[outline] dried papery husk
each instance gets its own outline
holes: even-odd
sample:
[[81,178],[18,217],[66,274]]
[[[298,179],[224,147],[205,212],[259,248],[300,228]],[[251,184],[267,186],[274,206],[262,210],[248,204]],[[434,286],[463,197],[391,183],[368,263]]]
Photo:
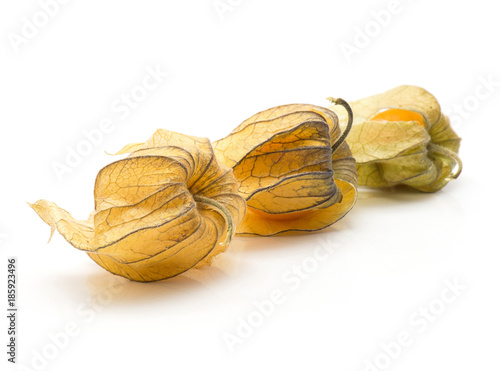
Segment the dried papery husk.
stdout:
[[237,235],[252,235],[269,236],[281,233],[291,233],[315,231],[328,227],[344,216],[354,205],[357,198],[355,163],[345,139],[346,132],[342,133],[338,124],[337,116],[332,111],[322,107],[305,104],[292,104],[275,107],[258,113],[243,122],[226,137],[213,143],[215,152],[220,160],[233,169],[235,176],[240,183],[239,191],[247,203],[247,215],[237,229]]
[[176,276],[191,268],[210,264],[214,257],[225,250],[245,213],[245,200],[237,193],[238,184],[231,169],[218,162],[208,139],[192,137],[165,130],[158,130],[148,142],[128,145],[117,154],[131,153],[126,158],[109,164],[98,173],[95,184],[95,209],[87,221],[77,221],[66,211],[49,201],[39,200],[31,206],[45,222],[51,226],[52,233],[56,230],[77,249],[84,251],[99,265],[110,272],[135,281],[156,281]]
[[[435,97],[424,89],[416,86],[401,86],[380,94],[350,102],[354,115],[354,122],[347,140],[357,164],[358,184],[362,186],[377,187],[393,187],[399,185],[406,185],[424,192],[432,192],[442,189],[449,181],[458,178],[462,168],[462,164],[458,154],[460,139],[450,125],[450,119],[441,112],[440,106]],[[345,124],[348,119],[344,112],[333,106],[329,107],[338,114],[341,125]]]

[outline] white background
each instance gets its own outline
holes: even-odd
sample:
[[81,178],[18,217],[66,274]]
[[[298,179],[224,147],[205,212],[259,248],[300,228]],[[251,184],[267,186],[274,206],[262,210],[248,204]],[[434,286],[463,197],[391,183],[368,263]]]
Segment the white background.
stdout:
[[[0,52],[1,192],[0,239],[1,259],[0,308],[6,308],[6,256],[18,257],[18,361],[28,370],[191,370],[201,368],[211,370],[368,370],[367,361],[392,370],[499,370],[500,322],[498,251],[498,176],[500,64],[498,12],[489,0],[467,1],[403,0],[394,8],[389,1],[292,1],[222,0],[232,8],[220,17],[211,0],[179,1],[73,0],[55,10],[45,26],[38,1],[18,0],[0,4]],[[107,273],[58,235],[47,245],[49,229],[26,204],[44,197],[85,220],[93,205],[93,181],[99,169],[116,158],[107,156],[129,142],[145,141],[158,127],[217,140],[254,113],[283,103],[327,104],[328,95],[353,101],[403,84],[418,84],[433,93],[453,120],[455,129],[463,139],[460,153],[465,166],[461,177],[436,194],[399,191],[373,192],[362,190],[357,205],[342,221],[322,233],[297,237],[237,238],[212,268],[189,272],[171,280],[148,284],[132,283]],[[69,151],[86,139],[82,130],[95,130],[103,119],[111,119],[114,128],[70,171],[59,180],[52,166],[64,162]],[[111,106],[141,83],[148,67],[170,73],[131,113],[119,115]],[[237,336],[241,321],[260,319],[255,303],[268,300],[275,289],[285,297],[252,333],[231,349],[224,340],[228,333]],[[443,305],[440,296],[448,280],[464,286],[451,303]],[[35,17],[40,27],[15,50],[13,34],[23,37],[23,25]],[[6,365],[7,311],[1,309],[1,364]],[[412,343],[386,353],[382,345],[395,342],[402,331],[409,334]],[[290,280],[293,266],[310,271],[297,288]],[[314,252],[326,243],[334,252],[315,266]],[[437,314],[432,320],[422,320],[419,310],[429,306]],[[347,59],[341,43],[360,46],[358,52]],[[67,339],[62,334],[68,325],[76,328]],[[371,34],[363,47],[360,32]]]

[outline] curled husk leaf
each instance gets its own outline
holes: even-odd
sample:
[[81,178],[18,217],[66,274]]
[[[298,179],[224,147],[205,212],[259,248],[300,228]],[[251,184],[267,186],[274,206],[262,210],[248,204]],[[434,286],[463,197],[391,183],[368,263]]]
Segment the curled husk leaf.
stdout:
[[[403,184],[425,192],[434,192],[445,186],[449,181],[458,177],[462,166],[458,153],[460,139],[451,127],[449,118],[443,114],[435,97],[422,88],[415,86],[401,86],[380,94],[350,102],[354,115],[353,125],[347,140],[357,164],[358,180],[359,185],[373,187],[391,187]],[[342,126],[347,120],[346,114],[335,107],[329,107],[337,112]]]
[[99,265],[110,272],[135,281],[154,281],[173,277],[191,268],[209,264],[214,257],[225,250],[237,226],[244,217],[245,203],[237,191],[238,186],[231,169],[218,162],[208,139],[192,137],[159,129],[148,142],[128,145],[117,154],[130,153],[128,157],[110,164],[99,171],[94,185],[95,209],[87,221],[77,221],[66,211],[49,201],[41,200],[31,205],[41,218],[55,230],[77,249],[85,251]]
[[355,162],[338,124],[337,116],[332,111],[322,107],[304,104],[293,104],[275,107],[256,114],[243,122],[226,137],[213,143],[218,158],[228,166],[233,168],[235,176],[239,182],[239,191],[247,203],[247,215],[237,229],[237,234],[269,236],[281,233],[316,231],[331,225],[344,216],[353,206],[357,198]]

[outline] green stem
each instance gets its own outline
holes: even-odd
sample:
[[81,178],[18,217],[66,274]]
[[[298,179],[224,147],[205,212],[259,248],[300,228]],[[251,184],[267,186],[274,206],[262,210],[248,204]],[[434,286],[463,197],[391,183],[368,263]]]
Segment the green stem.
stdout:
[[[447,180],[456,179],[460,174],[462,170],[462,162],[458,155],[453,151],[447,148],[437,144],[430,142],[427,146],[430,152],[441,156],[445,157],[445,159],[450,165],[452,169],[451,178],[447,178]],[[450,158],[453,161],[449,161]],[[455,167],[457,169],[454,171]]]
[[344,142],[348,135],[352,127],[353,119],[353,112],[351,108],[347,102],[344,99],[340,98],[334,98],[331,97],[327,98],[331,103],[336,105],[340,105],[344,107],[348,114],[348,121],[345,129],[341,136],[332,146],[332,153],[334,153],[340,145]]

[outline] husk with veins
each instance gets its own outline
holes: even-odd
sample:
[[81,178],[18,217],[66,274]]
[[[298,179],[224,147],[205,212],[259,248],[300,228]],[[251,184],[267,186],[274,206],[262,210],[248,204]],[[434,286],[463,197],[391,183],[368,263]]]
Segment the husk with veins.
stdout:
[[218,162],[208,139],[192,137],[164,130],[158,130],[148,142],[128,145],[117,154],[130,153],[128,157],[109,164],[98,173],[94,188],[95,207],[87,221],[75,220],[68,212],[49,201],[39,200],[31,206],[45,222],[51,226],[52,233],[56,230],[77,249],[84,251],[98,264],[108,271],[135,281],[154,281],[173,277],[191,268],[210,264],[214,257],[225,250],[237,226],[244,217],[246,207],[243,198],[237,193],[238,185],[231,169]]
[[[377,187],[391,187],[399,185],[406,185],[425,192],[434,192],[444,187],[449,181],[457,178],[461,171],[462,165],[458,152],[461,140],[452,128],[448,117],[442,113],[439,103],[434,96],[424,89],[416,86],[401,86],[380,94],[350,102],[354,115],[354,121],[347,140],[357,164],[358,184],[362,186]],[[420,126],[416,121],[398,121],[390,122],[370,119],[383,110],[392,108],[414,111],[422,115],[425,122],[425,127]],[[342,126],[348,121],[347,115],[336,106],[329,107],[336,112]]]
[[239,192],[245,198],[248,207],[246,217],[236,230],[238,235],[255,235],[268,236],[280,233],[290,233],[315,231],[328,227],[340,219],[353,207],[357,197],[355,162],[338,124],[337,116],[330,110],[318,106],[303,104],[290,104],[276,107],[260,112],[246,120],[236,128],[226,137],[213,143],[214,149],[220,161],[233,168],[235,176],[239,182]]

